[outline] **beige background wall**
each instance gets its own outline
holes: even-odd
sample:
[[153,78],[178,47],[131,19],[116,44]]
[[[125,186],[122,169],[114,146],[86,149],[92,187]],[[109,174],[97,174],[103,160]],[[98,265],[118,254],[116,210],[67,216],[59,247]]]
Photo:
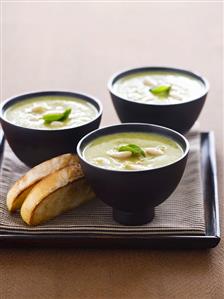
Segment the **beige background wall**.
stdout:
[[[31,90],[57,88],[80,90],[93,94],[103,101],[105,108],[103,121],[106,123],[117,120],[111,105],[106,86],[106,82],[113,72],[134,66],[145,65],[165,65],[178,66],[198,71],[209,79],[211,86],[211,91],[201,120],[206,119],[214,105],[215,97],[221,97],[222,90],[221,39],[221,4],[203,3],[199,2],[194,4],[174,3],[118,3],[84,3],[38,3],[30,1],[27,3],[3,2],[3,85],[2,98]],[[215,123],[204,124],[209,128],[215,129]],[[221,117],[221,108],[217,107],[217,117]]]
[[[142,65],[166,65],[177,66],[198,71],[210,80],[211,89],[200,120],[202,129],[215,130],[217,145],[217,153],[219,168],[220,196],[223,200],[223,151],[222,147],[223,133],[222,110],[223,112],[222,7],[221,2],[176,3],[167,1],[163,3],[89,3],[37,2],[3,1],[2,6],[2,23],[1,100],[16,94],[38,89],[60,89],[79,90],[95,95],[103,102],[104,108],[103,125],[118,122],[107,91],[106,84],[112,73],[121,69]],[[221,299],[224,292],[223,282],[224,276],[224,248],[222,242],[219,247],[211,251],[170,252],[121,250],[109,251],[93,250],[25,250],[0,250],[0,298],[131,298],[135,299],[146,298],[186,298]]]

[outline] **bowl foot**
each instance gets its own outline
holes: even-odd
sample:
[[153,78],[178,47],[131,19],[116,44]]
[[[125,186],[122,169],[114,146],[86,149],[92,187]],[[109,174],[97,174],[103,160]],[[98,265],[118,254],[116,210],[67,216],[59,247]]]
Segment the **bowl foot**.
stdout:
[[141,211],[142,212],[130,212],[113,209],[113,216],[114,220],[121,224],[126,225],[142,225],[147,223],[153,220],[154,216],[154,209]]

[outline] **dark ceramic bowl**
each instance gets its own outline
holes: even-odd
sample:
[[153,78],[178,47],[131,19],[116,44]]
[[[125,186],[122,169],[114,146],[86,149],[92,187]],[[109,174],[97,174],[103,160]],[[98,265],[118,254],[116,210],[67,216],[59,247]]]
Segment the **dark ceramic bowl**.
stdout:
[[[197,119],[201,111],[208,93],[209,87],[208,81],[204,78],[193,72],[181,69],[166,67],[141,67],[120,72],[114,75],[108,82],[108,88],[116,111],[121,122],[139,122],[156,124],[170,128],[184,134],[189,131]],[[116,94],[113,89],[113,84],[118,80],[128,75],[141,73],[148,71],[166,71],[188,75],[202,82],[204,89],[202,92],[200,97],[185,102],[174,104],[167,104],[161,105],[150,103],[140,103],[125,99]]]
[[[74,152],[74,149],[81,138],[88,133],[98,128],[100,124],[102,113],[102,105],[98,100],[90,96],[80,93],[61,91],[44,91],[42,92],[34,92],[21,95],[6,100],[1,106],[0,117],[2,127],[6,138],[11,148],[17,157],[28,166],[32,167],[46,160],[58,155],[65,153]],[[27,128],[15,125],[8,121],[4,116],[6,109],[19,101],[35,97],[44,96],[48,96],[51,95],[76,97],[84,100],[94,105],[98,112],[96,117],[91,121],[83,125],[69,128],[61,129],[47,130]]]
[[[154,216],[154,207],[160,204],[167,199],[177,186],[183,174],[187,159],[189,148],[189,143],[182,135],[170,129],[163,127],[149,124],[135,123],[110,126],[96,130],[83,137],[78,144],[77,149],[77,153],[79,157],[82,168],[93,189],[98,197],[113,208],[113,216],[116,221],[125,225],[138,225],[146,223],[152,220]],[[181,146],[184,152],[181,158],[172,164],[154,169],[135,171],[126,171],[112,170],[100,168],[89,163],[83,156],[83,152],[86,146],[92,141],[98,137],[119,132],[135,132],[156,133],[171,138]]]

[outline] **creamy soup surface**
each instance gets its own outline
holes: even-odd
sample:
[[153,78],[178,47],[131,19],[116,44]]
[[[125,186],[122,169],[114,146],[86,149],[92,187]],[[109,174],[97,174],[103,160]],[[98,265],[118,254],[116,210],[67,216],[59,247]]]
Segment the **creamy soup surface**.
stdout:
[[[168,104],[174,104],[189,101],[198,97],[202,94],[205,87],[203,83],[199,80],[190,76],[172,72],[162,72],[157,71],[153,72],[145,72],[132,74],[124,77],[115,82],[113,86],[114,93],[125,99],[143,103]],[[166,87],[166,92],[160,92],[165,89],[160,90],[160,87]]]
[[97,138],[87,145],[83,153],[84,158],[90,163],[96,166],[109,169],[125,171],[130,170],[143,170],[161,167],[172,163],[179,159],[183,155],[183,151],[179,144],[171,139],[161,135],[150,133],[124,132],[126,133],[118,133],[104,136]]
[[[84,100],[72,97],[66,96],[42,96],[23,100],[13,105],[6,110],[4,115],[7,120],[19,126],[28,128],[52,130],[55,129],[61,129],[83,125],[83,124],[87,123],[95,118],[97,114],[97,109],[91,104]],[[69,109],[70,111],[69,115],[63,120],[58,120],[47,122],[44,119],[45,116],[49,114],[55,116],[59,115],[63,113]]]

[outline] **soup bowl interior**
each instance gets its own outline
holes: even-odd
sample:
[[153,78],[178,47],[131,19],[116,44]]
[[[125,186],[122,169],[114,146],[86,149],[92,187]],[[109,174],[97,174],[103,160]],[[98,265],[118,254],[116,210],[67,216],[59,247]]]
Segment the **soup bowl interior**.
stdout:
[[[99,101],[91,96],[80,93],[63,91],[44,91],[42,92],[34,92],[21,95],[6,100],[2,105],[0,115],[1,124],[6,138],[11,148],[17,157],[28,166],[32,167],[44,161],[56,156],[66,153],[73,152],[78,142],[83,136],[99,127],[102,114],[102,106]],[[16,125],[16,124],[9,121],[5,116],[6,110],[21,101],[29,99],[34,99],[38,97],[45,97],[52,96],[74,97],[86,101],[94,106],[97,111],[95,118],[85,124],[78,126],[72,126],[68,128],[54,129],[46,129],[28,128]]]
[[[171,128],[172,129],[184,134],[188,132],[198,118],[205,102],[209,87],[208,81],[203,77],[193,72],[181,69],[166,67],[141,67],[120,72],[112,76],[108,83],[108,87],[114,107],[121,122],[138,122],[155,124]],[[166,72],[188,76],[202,83],[202,92],[198,97],[185,101],[184,100],[179,103],[167,104],[147,103],[137,102],[133,100],[127,99],[118,94],[114,89],[114,85],[117,81],[130,75],[137,75],[135,76],[147,72]]]
[[[154,216],[154,207],[160,204],[169,197],[170,194],[174,191],[182,176],[185,168],[189,149],[188,141],[180,134],[170,129],[159,126],[147,124],[131,124],[129,123],[102,128],[88,134],[81,139],[77,147],[77,153],[80,159],[81,165],[86,176],[93,188],[96,194],[100,199],[113,208],[113,215],[115,220],[122,224],[129,225],[138,225],[146,223],[152,220]],[[136,171],[126,171],[107,169],[96,166],[87,161],[84,155],[84,151],[87,145],[94,140],[99,137],[117,133],[122,133],[124,132],[155,133],[170,138],[179,144],[183,151],[183,155],[178,160],[171,164],[153,169],[140,170]]]

